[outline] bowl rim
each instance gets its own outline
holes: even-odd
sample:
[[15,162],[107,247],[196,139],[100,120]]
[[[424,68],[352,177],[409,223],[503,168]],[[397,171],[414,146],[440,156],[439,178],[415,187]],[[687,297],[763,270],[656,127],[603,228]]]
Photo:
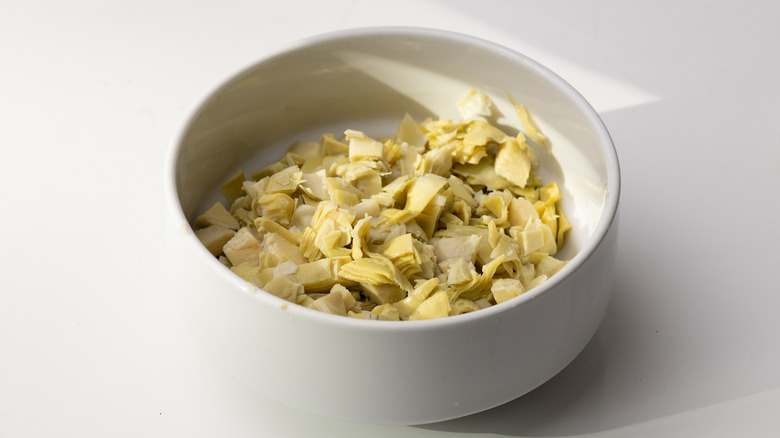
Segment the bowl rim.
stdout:
[[[179,128],[165,158],[164,189],[169,218],[184,236],[190,249],[209,266],[213,267],[226,282],[246,294],[250,294],[264,304],[290,312],[290,317],[310,319],[317,323],[372,330],[412,331],[448,328],[452,324],[463,325],[494,318],[515,308],[525,306],[539,297],[555,291],[556,286],[578,271],[600,246],[617,218],[621,186],[621,175],[617,150],[605,124],[591,104],[571,85],[555,72],[525,54],[497,43],[473,35],[441,29],[409,26],[369,26],[333,31],[298,39],[273,50],[221,81],[196,102],[196,106],[185,115],[185,121]],[[606,166],[605,202],[603,213],[591,236],[562,269],[542,284],[512,299],[481,310],[443,318],[425,320],[405,321],[364,320],[325,313],[294,304],[264,291],[236,275],[221,263],[200,243],[184,213],[178,193],[176,181],[176,167],[184,139],[202,110],[222,91],[258,67],[275,59],[313,46],[336,43],[340,41],[382,36],[391,37],[428,38],[446,40],[492,52],[497,55],[522,64],[553,84],[573,101],[579,111],[595,129]]]

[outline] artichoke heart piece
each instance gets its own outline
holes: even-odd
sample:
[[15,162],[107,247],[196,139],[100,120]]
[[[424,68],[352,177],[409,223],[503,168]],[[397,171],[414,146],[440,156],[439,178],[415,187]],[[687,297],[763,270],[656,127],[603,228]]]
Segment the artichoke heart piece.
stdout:
[[409,281],[395,266],[389,259],[377,254],[370,254],[370,257],[364,257],[344,264],[338,271],[338,276],[347,280],[374,285],[387,284],[395,284],[405,291],[410,292],[412,287]]
[[364,132],[353,130],[345,130],[345,136],[349,143],[349,150],[348,154],[349,158],[352,162],[363,160],[380,160],[383,156],[384,145],[380,142],[369,137]]
[[229,204],[233,204],[235,200],[244,195],[243,186],[244,181],[245,182],[246,178],[243,171],[239,170],[226,182],[221,186],[221,191],[223,195],[227,200]]
[[492,284],[491,288],[491,292],[496,303],[501,303],[516,297],[525,292],[525,290],[520,280],[514,279],[495,279]]
[[419,250],[421,244],[409,233],[396,237],[386,243],[381,247],[380,252],[386,257],[391,260],[402,273],[405,277],[410,277],[423,271],[421,267],[422,259]]
[[477,250],[481,240],[481,236],[476,234],[462,236],[434,238],[430,242],[434,249],[434,253],[439,264],[451,258],[462,258],[472,263],[476,262]]
[[452,172],[466,179],[466,183],[474,185],[479,185],[484,186],[489,190],[502,190],[512,185],[507,179],[497,174],[493,158],[488,156],[476,164],[460,164],[453,166]]
[[364,283],[360,283],[364,293],[369,299],[378,305],[391,304],[403,299],[407,296],[407,292],[402,289],[396,284],[373,284],[362,282]]
[[541,130],[525,105],[520,104],[514,100],[510,95],[509,98],[522,125],[528,136],[532,138],[541,144],[542,144],[550,151],[551,146],[548,138]]
[[335,284],[330,290],[328,294],[318,298],[308,305],[309,308],[323,312],[342,316],[346,316],[348,311],[356,306],[356,301],[350,292],[343,286],[339,284]]
[[410,146],[418,150],[421,150],[427,142],[427,137],[420,127],[420,125],[416,123],[410,114],[406,113],[402,121],[397,130],[396,141],[400,143],[406,143]]
[[222,253],[224,245],[234,236],[236,232],[230,229],[220,225],[213,225],[196,230],[195,235],[208,250],[212,255],[216,256]]
[[205,212],[196,218],[196,223],[203,228],[212,225],[219,225],[232,230],[238,230],[240,226],[239,221],[228,212],[224,205],[220,202],[217,202]]
[[300,295],[304,293],[304,287],[289,276],[279,276],[274,278],[265,284],[264,284],[263,289],[272,294],[291,302],[296,302],[296,298]]
[[495,173],[499,176],[505,179],[521,188],[525,187],[528,181],[532,168],[532,156],[528,147],[525,143],[521,136],[518,138],[508,137],[505,142],[501,143],[498,149],[495,160]]
[[404,298],[393,305],[398,309],[402,319],[407,319],[416,310],[418,306],[426,300],[433,292],[437,290],[440,283],[437,277],[433,277],[423,282],[419,282],[412,292],[411,292]]
[[260,244],[258,240],[248,228],[244,227],[239,230],[223,247],[223,252],[233,266],[239,265],[246,262],[253,266],[257,266],[259,262]]
[[409,316],[409,320],[420,320],[442,318],[448,316],[452,309],[449,297],[446,291],[437,291],[417,307],[413,313]]
[[289,195],[282,193],[270,193],[262,196],[257,199],[258,214],[263,217],[283,225],[289,225],[295,209],[296,203]]
[[264,235],[262,243],[262,250],[277,257],[280,262],[287,261],[291,261],[299,265],[306,262],[300,248],[296,245],[288,240],[280,234],[269,232]]
[[458,101],[456,105],[463,122],[468,122],[472,120],[484,117],[488,117],[492,114],[491,109],[492,102],[486,94],[479,90],[473,89]]
[[283,193],[287,195],[291,195],[294,193],[302,179],[302,173],[298,167],[299,166],[292,166],[267,177],[268,181],[265,189],[266,193]]
[[[325,258],[312,262],[300,264],[295,275],[297,281],[303,285],[307,293],[328,291],[336,284],[340,283],[338,273],[339,269],[347,261],[342,258],[337,258],[329,259]],[[354,283],[348,282],[340,282],[344,285],[349,285]]]
[[429,174],[416,178],[413,182],[408,192],[405,209],[415,212],[419,212],[423,210],[434,197],[438,194],[441,189],[447,185],[448,180],[440,176]]
[[349,149],[348,145],[341,142],[336,139],[333,134],[325,134],[320,138],[323,149],[323,156],[347,155],[349,153]]

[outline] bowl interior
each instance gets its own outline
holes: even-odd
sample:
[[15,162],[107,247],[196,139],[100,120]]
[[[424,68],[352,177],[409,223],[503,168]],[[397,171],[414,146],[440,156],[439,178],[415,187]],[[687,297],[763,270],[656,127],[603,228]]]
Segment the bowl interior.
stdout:
[[617,190],[616,160],[608,134],[597,116],[580,95],[553,73],[528,58],[493,44],[459,35],[435,31],[400,29],[385,29],[372,32],[346,33],[309,40],[249,68],[215,91],[195,115],[185,130],[174,158],[175,187],[184,215],[190,223],[215,200],[222,200],[218,187],[239,169],[251,172],[280,159],[293,140],[318,140],[323,133],[342,134],[346,128],[360,130],[377,139],[392,135],[406,112],[419,122],[428,117],[460,118],[455,105],[471,89],[483,90],[493,101],[493,122],[511,134],[522,128],[507,95],[527,106],[542,130],[551,139],[552,155],[529,139],[541,164],[540,172],[544,183],[556,181],[563,191],[562,208],[573,225],[561,256],[569,259],[582,250],[603,222],[610,191]]

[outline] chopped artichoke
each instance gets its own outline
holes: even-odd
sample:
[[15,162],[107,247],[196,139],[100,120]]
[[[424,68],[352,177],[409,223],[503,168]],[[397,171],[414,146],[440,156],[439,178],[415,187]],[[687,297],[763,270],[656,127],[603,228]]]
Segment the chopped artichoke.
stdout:
[[223,251],[231,264],[235,266],[244,263],[249,263],[250,265],[257,266],[259,262],[260,244],[251,231],[247,228],[241,228],[229,241],[224,244]]
[[420,127],[407,112],[398,128],[396,140],[400,143],[406,143],[410,146],[416,149],[420,149],[424,147],[427,141],[427,137]]
[[532,169],[532,160],[530,156],[530,150],[527,145],[515,138],[509,137],[499,146],[495,161],[495,171],[497,175],[502,177],[512,183],[521,188],[525,188]]
[[238,230],[240,226],[239,221],[231,215],[222,203],[217,202],[204,213],[196,218],[196,223],[203,228],[211,225],[219,225],[232,230]]
[[514,107],[517,115],[524,129],[529,136],[538,142],[546,146],[550,150],[550,142],[546,135],[542,133],[537,124],[526,107],[523,105],[518,103],[509,95],[510,100]]
[[230,205],[237,199],[243,195],[243,191],[242,187],[244,182],[246,179],[244,173],[240,170],[233,175],[230,179],[221,186],[221,191],[223,195],[227,200]]
[[[341,139],[326,133],[317,140],[293,142],[282,159],[253,173],[250,181],[239,171],[222,188],[230,209],[217,202],[195,220],[197,236],[218,260],[245,280],[292,303],[335,315],[378,320],[413,320],[439,318],[476,311],[512,299],[556,274],[566,262],[553,257],[563,244],[566,232],[572,227],[560,209],[561,189],[553,182],[544,186],[536,169],[538,162],[521,131],[511,134],[487,122],[493,116],[489,97],[475,89],[457,103],[461,121],[428,118],[419,124],[406,113],[394,137],[377,141],[362,131],[347,129]],[[525,107],[511,100],[526,135],[550,148],[548,142]]]
[[495,279],[492,284],[491,288],[491,292],[496,303],[502,303],[516,297],[525,292],[525,290],[520,280],[514,279]]
[[223,252],[222,248],[236,233],[235,231],[220,225],[212,225],[196,230],[195,233],[198,238],[206,248],[210,251],[212,255],[217,256]]
[[409,316],[409,320],[417,320],[441,318],[448,316],[452,309],[448,294],[444,291],[438,291],[418,306],[413,313]]
[[457,108],[461,116],[462,121],[467,122],[479,118],[491,116],[491,102],[487,95],[483,92],[478,90],[472,90],[457,102]]

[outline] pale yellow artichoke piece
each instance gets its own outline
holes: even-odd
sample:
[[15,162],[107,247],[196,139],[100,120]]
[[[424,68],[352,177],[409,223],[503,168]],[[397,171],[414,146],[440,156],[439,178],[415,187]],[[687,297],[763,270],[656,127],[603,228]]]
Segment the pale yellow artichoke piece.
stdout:
[[315,244],[320,251],[327,257],[334,257],[349,256],[352,250],[346,247],[351,243],[351,225],[346,229],[337,226],[336,222],[332,219],[327,219],[319,225],[316,231]]
[[429,244],[418,241],[419,245],[418,251],[421,259],[420,268],[421,269],[420,276],[425,279],[434,277],[437,273],[437,267],[434,252],[434,247]]
[[544,210],[542,214],[540,219],[544,225],[548,227],[553,240],[556,241],[555,249],[548,253],[553,256],[557,251],[557,239],[558,217],[555,213],[556,209],[555,205],[548,205]]
[[357,303],[351,293],[342,285],[336,284],[331,289],[329,293],[315,300],[310,304],[308,306],[309,308],[323,312],[342,316],[346,316],[348,311],[355,307]]
[[273,269],[272,274],[274,278],[281,276],[288,276],[292,275],[296,273],[298,269],[298,265],[293,262],[288,260],[277,264]]
[[489,292],[489,288],[492,282],[493,277],[499,267],[504,261],[504,257],[502,256],[497,257],[497,258],[482,266],[482,273],[476,276],[472,282],[466,284],[466,287],[458,287],[456,296],[474,300],[485,297]]
[[395,302],[394,306],[398,309],[402,319],[407,319],[417,308],[424,301],[438,288],[440,282],[436,276],[422,282],[418,282],[417,286],[403,299]]
[[302,173],[302,179],[299,186],[304,193],[316,200],[325,200],[329,199],[329,195],[327,179],[325,170],[320,169],[310,173]]
[[530,150],[525,143],[520,143],[515,137],[508,137],[505,142],[499,145],[495,160],[495,170],[496,174],[521,188],[525,188],[532,169],[532,159],[530,155]]
[[298,155],[305,157],[321,157],[323,152],[323,148],[321,143],[313,141],[294,141],[288,148],[288,153]]
[[379,218],[381,214],[381,210],[379,202],[375,199],[372,198],[368,199],[364,199],[359,203],[349,209],[355,218],[363,218],[367,216],[375,218]]
[[422,229],[427,239],[432,237],[437,227],[442,214],[448,202],[448,197],[440,194],[434,197],[423,210],[414,216],[414,221],[420,229]]
[[281,263],[288,260],[300,265],[306,262],[300,248],[296,245],[277,233],[269,232],[264,235],[262,243],[262,250],[277,257]]
[[475,280],[479,274],[477,273],[473,263],[462,257],[454,257],[439,263],[440,270],[447,274],[447,284],[455,287],[460,286]]
[[506,190],[504,191],[493,191],[482,197],[480,197],[479,205],[476,210],[476,214],[484,216],[488,216],[495,222],[503,227],[509,225],[508,216],[509,205],[512,199],[512,194]]
[[294,193],[302,179],[302,173],[298,167],[299,166],[291,166],[281,171],[267,177],[268,181],[264,191],[267,193],[282,193],[287,195],[291,195]]
[[349,149],[348,145],[339,141],[335,138],[333,134],[326,134],[321,137],[321,142],[323,146],[323,156],[347,155],[349,153]]
[[481,185],[492,191],[505,189],[511,185],[509,181],[497,174],[492,157],[488,156],[476,164],[460,164],[453,166],[452,172],[466,179],[466,183],[473,185]]
[[397,131],[396,141],[399,143],[406,143],[410,146],[418,150],[422,150],[425,146],[427,142],[427,137],[420,127],[408,113],[406,113]]
[[[303,284],[307,293],[314,292],[322,292],[329,291],[334,285],[339,283],[338,271],[347,261],[343,258],[333,258],[329,259],[325,258],[313,262],[305,263],[298,265],[298,270],[295,275],[297,281]],[[343,282],[348,285],[353,283]]]
[[223,252],[223,246],[234,236],[236,232],[228,228],[221,225],[213,225],[196,230],[195,235],[208,250],[212,255],[216,256]]
[[260,243],[254,235],[248,228],[241,228],[223,247],[223,251],[232,265],[236,266],[245,263],[249,263],[250,265],[257,266],[259,262]]
[[502,303],[516,297],[525,292],[525,290],[520,280],[512,279],[494,279],[491,286],[491,292],[496,303]]
[[379,252],[392,261],[401,272],[407,278],[419,273],[422,271],[421,264],[422,260],[418,250],[419,246],[419,242],[409,233],[398,236],[387,242],[380,248]]
[[464,96],[457,102],[456,106],[463,122],[468,122],[480,118],[490,117],[492,113],[491,108],[492,103],[489,98],[484,92],[474,89],[472,89],[469,93]]
[[540,285],[547,281],[548,277],[545,275],[539,275],[532,280],[528,288],[529,289],[531,289]]
[[400,315],[397,309],[390,303],[386,303],[377,306],[370,311],[371,319],[386,321],[400,321]]
[[196,224],[202,227],[206,227],[212,225],[219,225],[234,230],[238,230],[240,227],[238,220],[230,214],[221,202],[217,202],[205,212],[196,218]]
[[472,312],[483,308],[478,305],[474,301],[463,298],[458,298],[453,302],[451,304],[452,310],[450,311],[449,316],[453,316]]
[[360,284],[365,295],[375,303],[379,305],[386,304],[392,304],[406,297],[408,293],[395,284],[373,284],[362,282]]
[[304,286],[288,276],[280,276],[275,278],[264,284],[263,289],[272,294],[285,300],[292,302],[296,302],[297,296],[304,293]]
[[477,203],[474,198],[475,193],[472,187],[466,184],[459,178],[453,175],[448,178],[449,187],[452,189],[452,193],[455,200],[459,200],[465,203],[469,208],[474,209],[477,207]]
[[362,192],[350,184],[342,178],[338,177],[328,177],[326,180],[328,189],[329,199],[333,200],[339,205],[349,207],[356,205],[360,202],[362,196]]
[[447,176],[452,168],[453,162],[453,152],[455,149],[455,145],[451,145],[431,150],[423,154],[417,164],[417,169],[424,174],[428,173],[443,176]]
[[323,256],[316,243],[317,233],[312,227],[306,227],[300,236],[300,244],[299,246],[304,258],[310,262],[320,260]]
[[279,161],[264,167],[251,175],[254,181],[259,181],[274,174],[282,171],[288,167],[287,163],[283,161]]
[[244,262],[244,263],[230,267],[231,271],[246,281],[250,281],[258,275],[261,269],[258,265],[252,265],[248,262]]
[[423,131],[426,135],[429,149],[435,149],[451,143],[456,140],[461,124],[453,124],[451,120],[447,119],[439,119],[435,120],[431,119],[427,119],[420,126]]
[[351,161],[370,160],[381,160],[383,156],[384,145],[380,142],[367,136],[366,134],[360,131],[349,129],[345,131],[345,136],[349,143],[349,150],[348,155]]
[[412,181],[412,176],[404,175],[397,178],[382,188],[380,192],[372,196],[372,199],[377,201],[382,207],[391,208],[397,203],[402,201],[405,197],[407,188]]
[[563,246],[565,242],[565,233],[573,227],[566,217],[563,212],[559,207],[556,207],[556,211],[558,218],[558,227],[556,239],[557,249],[558,247],[559,252]]
[[282,193],[271,193],[262,196],[257,199],[257,213],[261,216],[285,226],[289,225],[297,203],[289,195]]
[[452,309],[447,291],[438,291],[428,298],[416,308],[414,312],[409,316],[409,320],[421,320],[441,318],[448,316]]
[[433,247],[436,260],[440,263],[452,258],[462,258],[472,263],[476,262],[477,250],[481,240],[481,236],[476,234],[453,237],[444,237],[431,239],[430,243]]
[[420,212],[434,199],[441,189],[447,185],[448,180],[438,175],[427,174],[416,178],[411,184],[411,186],[408,190],[406,204],[404,209],[413,213],[413,216]]
[[520,234],[520,242],[523,256],[529,256],[531,253],[542,250],[545,244],[545,237],[543,229],[544,225],[538,218],[529,222]]
[[243,184],[246,179],[244,174],[240,169],[226,182],[221,186],[221,191],[223,195],[227,200],[229,204],[232,204],[235,200],[244,195]]
[[482,120],[475,120],[468,123],[465,134],[463,137],[462,141],[465,146],[484,146],[490,143],[494,143],[499,144],[504,142],[511,137],[506,134],[498,128]]
[[559,260],[551,256],[546,256],[539,261],[535,264],[536,268],[536,275],[546,275],[548,278],[551,277],[567,264],[567,261]]
[[371,225],[371,218],[367,215],[362,219],[358,220],[351,232],[351,240],[352,244],[351,249],[351,255],[353,259],[358,259],[363,257],[364,253],[364,249],[368,247],[368,242]]
[[237,266],[233,266],[229,269],[234,273],[245,280],[251,283],[257,276],[260,273],[261,269],[259,266],[253,266],[248,263],[242,263]]
[[[288,230],[290,237],[296,238],[295,234],[299,233],[311,224],[314,213],[316,210],[315,206],[303,204],[299,204],[296,208],[291,219],[292,230]],[[268,230],[272,231],[279,232],[274,230]]]
[[355,188],[362,192],[361,199],[370,197],[382,191],[382,178],[379,172],[373,171],[369,174],[359,178],[354,181],[353,182]]
[[540,129],[528,110],[526,106],[518,103],[510,96],[508,97],[515,109],[517,115],[527,135],[546,147],[550,152],[550,143],[548,138]]
[[511,226],[518,226],[523,227],[531,220],[535,220],[540,219],[539,215],[533,203],[524,198],[516,197],[510,201],[508,215],[508,219]]
[[369,258],[364,257],[347,263],[342,266],[338,272],[339,277],[352,281],[374,285],[385,284],[394,284],[407,292],[412,291],[412,287],[409,281],[395,266],[390,260],[377,254],[370,254]]

